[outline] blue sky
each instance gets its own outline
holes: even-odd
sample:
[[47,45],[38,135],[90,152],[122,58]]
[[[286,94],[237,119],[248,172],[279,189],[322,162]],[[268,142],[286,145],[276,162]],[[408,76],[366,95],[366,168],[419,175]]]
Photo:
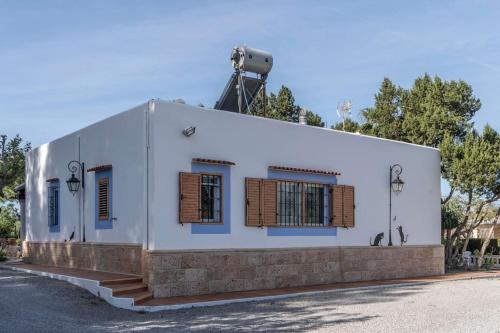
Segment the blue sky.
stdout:
[[276,91],[283,83],[291,88],[299,104],[321,115],[330,124],[338,120],[335,111],[337,103],[344,99],[352,99],[354,116],[363,108],[372,105],[374,96],[384,76],[408,88],[415,78],[426,72],[448,79],[463,79],[472,85],[483,106],[476,116],[476,125],[481,128],[487,121],[498,130],[500,126],[500,3],[493,1],[195,1],[4,1],[0,2],[0,131],[12,135],[18,133],[36,146],[150,99],[159,97],[164,99],[183,98],[189,103],[213,106],[231,73],[229,54],[234,45],[243,43],[273,52],[274,66],[269,79],[269,90]]

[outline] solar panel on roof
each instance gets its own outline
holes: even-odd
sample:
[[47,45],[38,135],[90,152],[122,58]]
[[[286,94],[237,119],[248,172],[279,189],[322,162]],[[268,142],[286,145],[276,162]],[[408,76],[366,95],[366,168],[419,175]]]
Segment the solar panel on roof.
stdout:
[[[235,112],[239,112],[238,99],[238,73],[233,73],[230,78],[218,101],[216,103],[214,107],[215,109],[228,111]],[[242,102],[242,112],[248,112],[248,106],[250,107],[260,90],[263,84],[262,80],[255,78],[251,77],[241,76],[243,82],[243,86],[245,90],[245,94],[243,94]]]

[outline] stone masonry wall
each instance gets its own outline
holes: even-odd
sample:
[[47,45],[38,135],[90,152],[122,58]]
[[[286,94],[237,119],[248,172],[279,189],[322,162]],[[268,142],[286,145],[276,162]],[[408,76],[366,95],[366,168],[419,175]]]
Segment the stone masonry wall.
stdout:
[[70,242],[23,242],[23,260],[31,263],[43,265],[105,271],[129,274],[142,274],[142,245],[120,244],[90,243]]
[[169,251],[148,251],[144,263],[145,270],[149,273],[144,278],[155,297],[208,294],[235,291],[266,289],[333,283],[436,275],[444,273],[444,251],[441,245],[431,246],[380,247],[339,247],[239,250]]

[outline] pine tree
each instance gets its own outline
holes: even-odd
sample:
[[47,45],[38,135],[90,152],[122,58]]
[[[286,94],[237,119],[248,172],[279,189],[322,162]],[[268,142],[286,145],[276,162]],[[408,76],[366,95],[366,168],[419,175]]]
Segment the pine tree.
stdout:
[[[252,109],[249,113],[253,115],[286,121],[298,123],[301,107],[295,103],[295,99],[291,90],[285,86],[282,85],[277,95],[272,92],[266,99],[266,109],[264,115],[264,101],[260,93],[253,104]],[[307,124],[313,126],[324,127],[324,123],[319,115],[316,114],[308,110],[306,112],[306,118]]]
[[379,137],[397,140],[406,140],[405,136],[402,130],[402,123],[404,116],[402,109],[402,99],[405,97],[406,93],[403,89],[394,85],[388,78],[384,78],[378,93],[375,96],[375,103],[374,107],[363,110],[362,115],[363,117],[370,126],[365,128],[365,134],[373,135]]

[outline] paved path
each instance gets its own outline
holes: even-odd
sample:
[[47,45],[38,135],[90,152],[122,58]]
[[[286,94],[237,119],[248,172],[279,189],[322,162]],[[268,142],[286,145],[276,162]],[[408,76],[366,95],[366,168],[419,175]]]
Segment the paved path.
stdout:
[[277,301],[234,304],[223,306],[144,314],[131,312],[114,308],[84,290],[64,282],[0,268],[0,332],[116,332],[125,331],[148,332],[219,332],[297,331],[342,332],[433,332],[500,332],[500,279],[488,279],[447,282],[426,285],[393,287],[368,290],[335,292],[312,296],[291,298]]

